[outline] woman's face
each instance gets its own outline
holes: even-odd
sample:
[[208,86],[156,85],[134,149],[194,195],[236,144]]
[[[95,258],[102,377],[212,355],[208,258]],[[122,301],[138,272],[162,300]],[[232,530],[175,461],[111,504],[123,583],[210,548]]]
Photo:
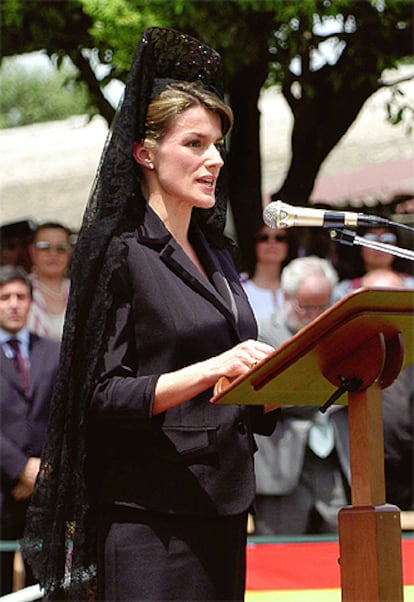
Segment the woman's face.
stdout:
[[267,226],[265,226],[260,229],[255,238],[256,261],[263,263],[276,263],[281,264],[287,258],[288,252],[288,236],[285,229],[273,229]]
[[49,277],[63,277],[68,267],[71,254],[71,247],[68,235],[65,230],[58,228],[45,228],[38,231],[30,248],[30,252],[34,266],[38,275]]
[[[366,272],[376,269],[386,269],[391,267],[395,258],[392,254],[380,251],[374,250],[364,246],[361,246],[361,254],[364,264]],[[382,242],[395,245],[397,241],[395,235],[385,228],[372,228],[365,235],[368,241],[370,238],[378,242]],[[387,234],[387,237],[383,237],[382,234]]]
[[193,207],[210,208],[215,204],[215,189],[218,176],[223,163],[220,152],[220,148],[223,143],[221,121],[218,115],[199,106],[190,108],[176,118],[168,132],[151,152],[154,171],[156,191],[161,195],[164,201],[172,201],[180,205],[189,205]]

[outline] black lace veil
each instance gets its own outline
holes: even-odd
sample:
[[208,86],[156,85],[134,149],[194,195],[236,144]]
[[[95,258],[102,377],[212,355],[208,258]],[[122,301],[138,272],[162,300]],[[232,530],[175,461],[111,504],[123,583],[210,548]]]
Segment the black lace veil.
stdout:
[[[215,92],[220,88],[220,55],[198,40],[170,29],[149,28],[144,33],[130,72],[122,101],[107,138],[84,217],[73,259],[70,294],[63,335],[60,365],[52,402],[47,439],[42,457],[40,472],[28,511],[26,532],[22,544],[23,551],[49,600],[86,600],[94,597],[96,550],[93,477],[91,451],[88,447],[88,407],[95,380],[98,359],[104,343],[105,319],[111,304],[108,284],[121,255],[119,233],[137,228],[145,202],[140,191],[140,172],[132,156],[133,141],[143,138],[147,106],[157,87],[165,80],[198,81]],[[195,210],[196,217],[203,228],[222,233],[226,214],[226,188],[221,174],[216,191],[216,205],[210,210]]]

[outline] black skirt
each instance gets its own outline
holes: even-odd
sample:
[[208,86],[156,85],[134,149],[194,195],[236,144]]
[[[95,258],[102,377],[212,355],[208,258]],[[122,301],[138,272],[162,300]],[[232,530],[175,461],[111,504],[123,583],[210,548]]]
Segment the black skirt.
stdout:
[[244,600],[245,580],[245,559],[247,514],[209,518],[158,514],[119,506],[100,512],[98,532],[98,600],[107,602],[118,601],[138,602],[145,601],[215,602],[228,600],[239,601]]

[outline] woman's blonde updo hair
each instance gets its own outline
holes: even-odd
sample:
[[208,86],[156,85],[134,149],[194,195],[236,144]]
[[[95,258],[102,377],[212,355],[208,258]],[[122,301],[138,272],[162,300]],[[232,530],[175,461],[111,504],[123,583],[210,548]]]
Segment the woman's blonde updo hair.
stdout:
[[223,137],[232,129],[234,119],[231,108],[219,99],[216,95],[205,88],[199,82],[175,82],[169,84],[159,95],[151,101],[148,107],[145,125],[145,137],[143,143],[148,148],[153,148],[166,134],[175,118],[190,108],[196,106],[200,106],[218,115],[221,121]]

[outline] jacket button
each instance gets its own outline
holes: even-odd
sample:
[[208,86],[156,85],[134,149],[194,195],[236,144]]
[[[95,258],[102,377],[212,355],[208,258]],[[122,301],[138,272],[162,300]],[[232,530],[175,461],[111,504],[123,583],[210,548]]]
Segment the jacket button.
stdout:
[[246,435],[246,426],[244,422],[240,421],[237,426],[239,433],[244,435],[245,433]]

